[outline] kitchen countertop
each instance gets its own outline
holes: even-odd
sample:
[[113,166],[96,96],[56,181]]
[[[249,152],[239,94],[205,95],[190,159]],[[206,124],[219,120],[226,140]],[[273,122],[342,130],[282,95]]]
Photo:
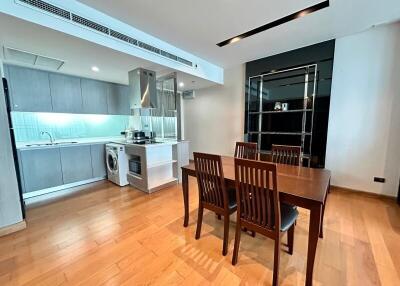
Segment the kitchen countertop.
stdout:
[[178,144],[181,141],[174,140],[156,139],[155,141],[158,143],[144,144],[136,144],[127,142],[124,140],[116,141],[111,142],[114,143],[125,145],[132,145],[145,148],[151,148],[159,146],[174,145]]
[[[50,143],[48,140],[31,142],[17,142],[16,146],[18,150],[28,150],[50,148],[55,148],[72,146],[83,145],[90,145],[100,143],[114,143],[126,145],[133,145],[148,148],[159,146],[171,145],[175,145],[184,140],[180,140],[178,141],[174,140],[156,139],[156,141],[160,143],[148,144],[136,144],[130,143],[125,141],[125,137],[121,136],[116,136],[112,137],[105,137],[83,138],[76,138],[55,140],[55,143],[59,144],[50,145],[32,146],[27,145],[44,144]],[[70,143],[75,142],[77,143]]]
[[[29,150],[33,149],[54,148],[81,145],[88,145],[100,143],[121,142],[125,140],[123,136],[116,136],[112,137],[104,137],[82,138],[76,138],[55,140],[55,142],[60,144],[51,145],[31,146],[27,146],[29,145],[50,143],[49,140],[38,141],[32,142],[16,142],[16,146],[18,150]],[[75,142],[77,143],[70,143]]]

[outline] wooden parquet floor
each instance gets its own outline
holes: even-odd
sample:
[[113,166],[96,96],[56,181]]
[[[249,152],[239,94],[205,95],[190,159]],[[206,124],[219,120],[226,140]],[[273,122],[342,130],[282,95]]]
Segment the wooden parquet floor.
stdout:
[[[211,212],[205,212],[201,239],[196,241],[194,237],[198,198],[195,179],[190,179],[191,196],[190,201],[191,214],[189,228],[183,228],[183,205],[180,185],[149,195],[128,187],[120,188],[108,182],[89,187],[86,191],[29,208],[27,212],[27,229],[17,233],[0,238],[0,285],[220,285],[270,285],[272,281],[273,253],[273,241],[258,235],[254,238],[243,233],[238,266],[231,265],[236,214],[231,218],[229,254],[225,257],[221,256],[223,225]],[[319,239],[314,275],[314,285],[400,285],[400,207],[393,201],[370,196],[341,191],[333,191],[329,196],[326,209],[324,239]],[[281,252],[280,285],[304,285],[308,228],[308,211],[301,210],[295,233],[294,255]]]

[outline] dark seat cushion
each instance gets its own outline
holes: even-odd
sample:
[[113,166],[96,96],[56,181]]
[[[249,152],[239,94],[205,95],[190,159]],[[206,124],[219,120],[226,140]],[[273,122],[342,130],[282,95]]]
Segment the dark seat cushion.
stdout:
[[227,189],[228,197],[228,205],[230,209],[235,208],[237,206],[236,195],[236,190],[234,189]]
[[281,231],[284,232],[286,231],[293,225],[297,218],[299,213],[296,207],[292,205],[284,204],[286,203],[281,203],[280,207],[281,215]]

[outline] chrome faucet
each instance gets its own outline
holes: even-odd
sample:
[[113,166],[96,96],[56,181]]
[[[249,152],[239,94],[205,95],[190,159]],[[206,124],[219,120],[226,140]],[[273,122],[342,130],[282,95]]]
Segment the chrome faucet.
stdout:
[[53,144],[54,142],[53,136],[51,135],[52,134],[46,131],[41,131],[40,134],[41,136],[46,135],[48,135],[50,139],[50,143]]

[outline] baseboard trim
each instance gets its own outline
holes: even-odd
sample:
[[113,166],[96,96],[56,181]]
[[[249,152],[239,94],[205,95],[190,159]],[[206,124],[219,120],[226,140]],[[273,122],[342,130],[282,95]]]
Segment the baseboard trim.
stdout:
[[370,192],[344,187],[332,185],[331,184],[330,189],[331,191],[336,192],[336,191],[340,192],[344,192],[361,195],[383,199],[396,200],[396,196],[392,196]]
[[24,220],[20,222],[12,225],[1,228],[0,229],[0,237],[4,236],[17,232],[26,228],[26,224],[25,220]]

